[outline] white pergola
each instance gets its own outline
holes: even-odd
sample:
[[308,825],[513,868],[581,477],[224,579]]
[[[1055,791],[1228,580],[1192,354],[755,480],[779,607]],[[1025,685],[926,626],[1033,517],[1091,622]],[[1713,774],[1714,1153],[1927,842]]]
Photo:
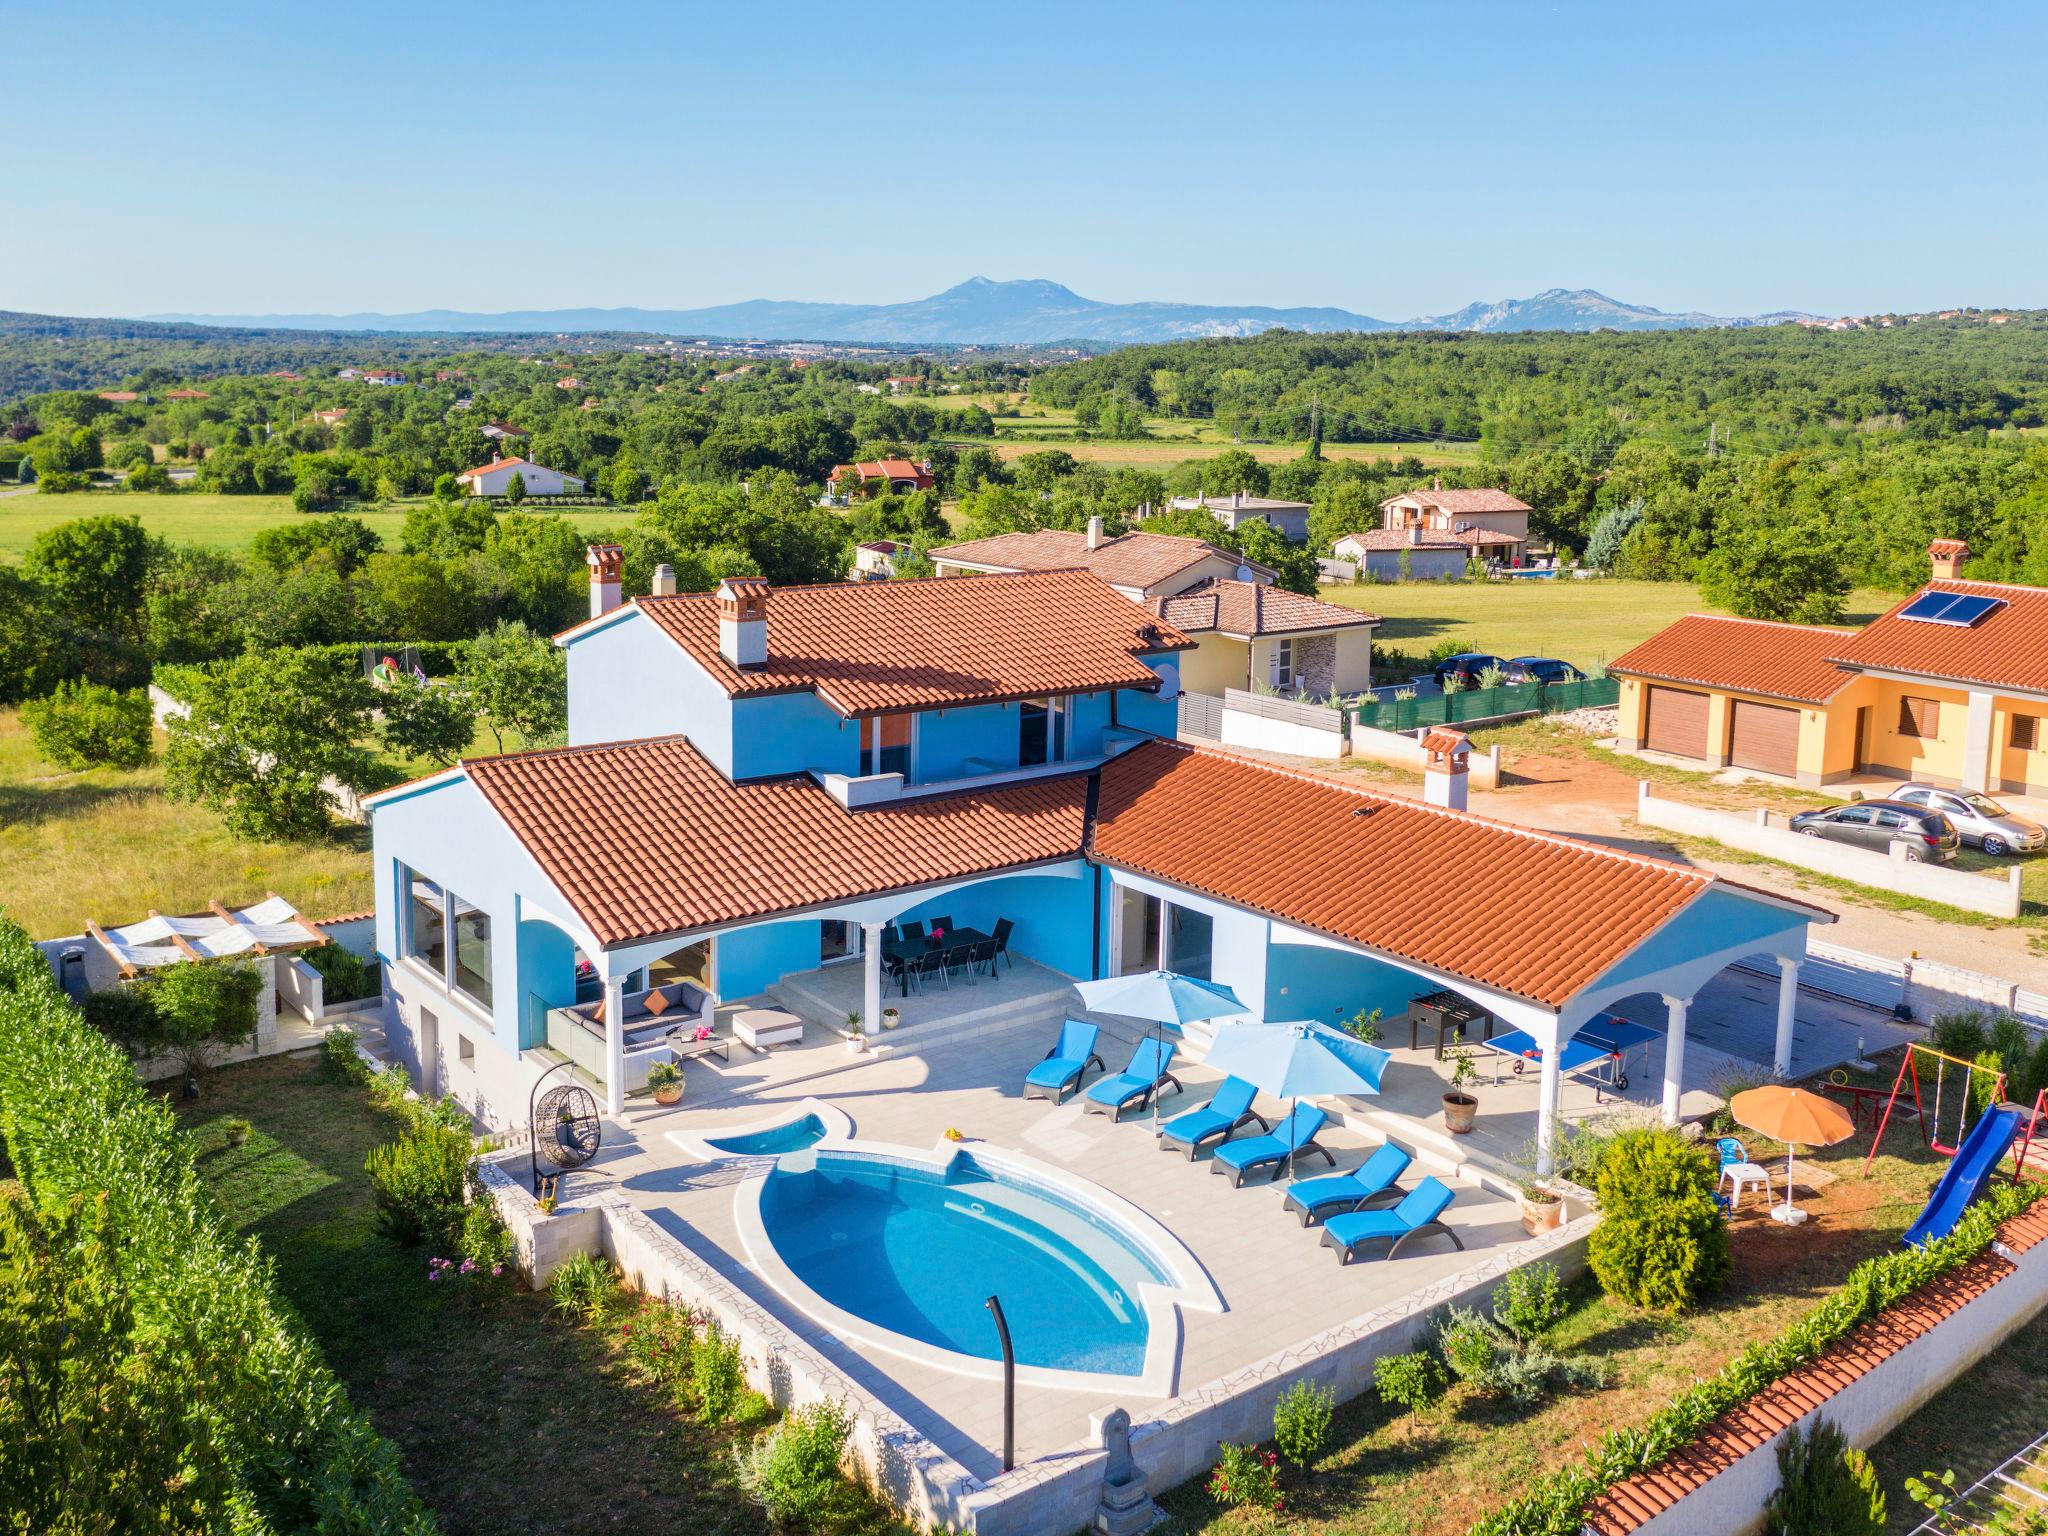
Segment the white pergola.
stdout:
[[144,919],[107,929],[89,920],[85,931],[111,956],[125,979],[147,970],[182,963],[313,948],[330,942],[319,928],[302,917],[290,902],[272,892],[265,900],[234,911],[213,900],[205,913],[167,916],[152,910]]

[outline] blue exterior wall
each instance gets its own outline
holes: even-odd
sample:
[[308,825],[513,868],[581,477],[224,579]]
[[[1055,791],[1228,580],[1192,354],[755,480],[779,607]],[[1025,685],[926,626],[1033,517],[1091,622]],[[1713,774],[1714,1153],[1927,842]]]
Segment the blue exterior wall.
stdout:
[[519,922],[517,936],[517,976],[520,999],[518,1045],[522,1049],[545,1043],[545,1025],[541,1010],[525,1003],[528,997],[538,998],[546,1008],[570,1006],[575,1000],[575,946],[569,936],[549,922],[529,919]]
[[1435,989],[1436,984],[1426,977],[1372,957],[1316,945],[1274,943],[1269,954],[1264,1016],[1274,1021],[1312,1019],[1325,1024],[1340,1024],[1360,1011],[1378,1008],[1387,1019],[1402,1017],[1412,997]]
[[[1005,704],[920,712],[916,728],[915,776],[918,783],[930,783],[1017,767],[1019,714],[1017,706]],[[988,766],[968,766],[969,756],[983,760]]]
[[768,923],[719,934],[716,940],[717,994],[722,1001],[733,1001],[757,995],[788,973],[816,968],[820,962],[820,921],[813,918]]
[[810,770],[848,774],[857,773],[859,745],[858,722],[843,720],[815,694],[808,692],[729,700],[720,691],[718,697],[727,713],[729,736],[727,776],[742,779]]
[[574,640],[567,646],[569,741],[573,746],[682,733],[722,771],[730,775],[733,749],[732,704],[723,689],[649,619],[638,612]]
[[1093,901],[1093,879],[1027,874],[991,880],[926,901],[899,913],[898,920],[918,920],[928,924],[934,916],[947,915],[958,924],[992,933],[998,920],[1008,918],[1016,925],[1009,941],[1011,951],[1080,980],[1091,976],[1090,926]]
[[1748,942],[1761,943],[1806,926],[1806,919],[1793,912],[1719,888],[1710,890],[1611,967],[1595,985],[1604,988],[1614,983],[1629,981],[1700,956]]

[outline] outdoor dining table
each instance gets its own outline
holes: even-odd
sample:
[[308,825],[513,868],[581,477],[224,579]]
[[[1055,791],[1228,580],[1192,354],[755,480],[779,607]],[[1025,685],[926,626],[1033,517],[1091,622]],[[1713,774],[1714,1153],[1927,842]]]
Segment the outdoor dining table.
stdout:
[[907,939],[900,936],[882,941],[882,954],[886,962],[901,962],[899,985],[903,997],[907,998],[910,971],[917,959],[934,949],[943,951],[991,940],[992,935],[972,927],[960,926],[945,931],[943,939],[934,945],[929,936]]

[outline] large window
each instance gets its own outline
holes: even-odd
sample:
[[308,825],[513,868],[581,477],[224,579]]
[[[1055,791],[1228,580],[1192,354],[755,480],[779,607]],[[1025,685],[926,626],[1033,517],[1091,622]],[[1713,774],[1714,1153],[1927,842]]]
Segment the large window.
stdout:
[[1019,766],[1030,766],[1065,760],[1069,701],[1065,695],[1051,698],[1022,701],[1020,708],[1019,743]]
[[1294,685],[1295,666],[1294,642],[1290,639],[1283,639],[1277,642],[1273,655],[1270,683],[1277,690],[1289,689]]
[[440,885],[401,865],[398,870],[406,898],[402,952],[436,975],[450,989],[461,993],[488,1011],[493,1003],[490,914]]
[[864,717],[860,724],[860,775],[899,773],[909,779],[911,768],[911,739],[913,715],[900,714],[880,717]]

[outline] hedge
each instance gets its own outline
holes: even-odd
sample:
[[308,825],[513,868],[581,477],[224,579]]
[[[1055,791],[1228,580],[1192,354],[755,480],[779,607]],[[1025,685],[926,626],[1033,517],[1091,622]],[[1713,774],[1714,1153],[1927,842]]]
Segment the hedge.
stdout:
[[161,1362],[194,1415],[194,1461],[210,1467],[229,1489],[216,1512],[217,1528],[248,1536],[317,1531],[320,1536],[432,1536],[436,1524],[402,1478],[395,1448],[349,1405],[343,1389],[277,1295],[271,1265],[254,1239],[238,1240],[211,1201],[172,1111],[140,1084],[125,1053],[89,1027],[57,987],[42,956],[20,927],[0,916],[0,1139],[36,1208],[53,1213],[75,1196],[105,1203],[121,1239],[117,1258],[137,1337],[152,1346],[136,1356]]
[[1894,1249],[1861,1262],[1838,1288],[1775,1338],[1751,1344],[1712,1377],[1685,1389],[1639,1429],[1610,1431],[1588,1451],[1580,1465],[1564,1467],[1543,1477],[1531,1491],[1473,1525],[1470,1536],[1580,1536],[1590,1505],[1613,1485],[1652,1469],[1695,1440],[1717,1420],[1797,1368],[1810,1363],[1878,1313],[1936,1279],[1958,1270],[1990,1247],[2000,1226],[2048,1193],[2048,1184],[2001,1185],[1968,1209],[1951,1234],[1923,1247]]

